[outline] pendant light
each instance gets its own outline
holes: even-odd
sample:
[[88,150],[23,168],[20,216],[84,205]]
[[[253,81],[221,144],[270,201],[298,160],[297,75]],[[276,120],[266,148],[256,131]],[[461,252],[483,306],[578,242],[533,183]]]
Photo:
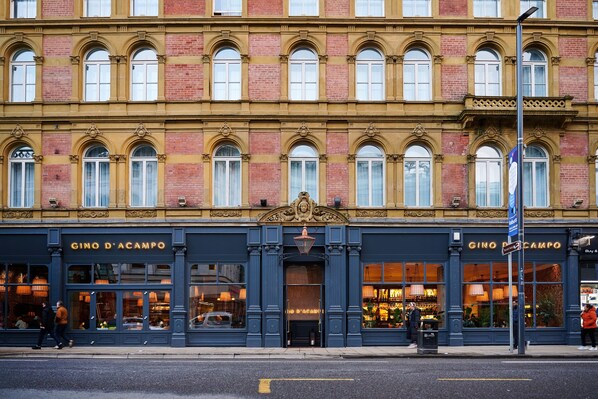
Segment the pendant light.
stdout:
[[362,297],[365,299],[370,299],[374,297],[374,287],[370,285],[365,285],[367,286],[363,286],[362,293]]
[[[481,296],[485,293],[484,292],[483,284],[475,283],[477,284],[473,284],[469,285],[469,287],[468,292],[469,296]],[[477,279],[478,273],[478,265],[474,263],[474,274]]]
[[[411,296],[423,296],[424,294],[424,286],[421,284],[411,284],[410,292]],[[415,274],[417,277],[418,271],[418,265],[416,262],[415,269]]]

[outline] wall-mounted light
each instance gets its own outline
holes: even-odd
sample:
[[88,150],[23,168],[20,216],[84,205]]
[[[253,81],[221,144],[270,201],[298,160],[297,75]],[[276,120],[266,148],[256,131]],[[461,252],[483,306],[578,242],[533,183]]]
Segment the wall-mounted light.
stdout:
[[461,231],[459,230],[453,230],[452,233],[452,240],[455,242],[460,242],[461,240]]
[[341,198],[339,196],[335,196],[337,197],[334,197],[334,207],[338,209],[341,205]]
[[267,199],[260,199],[260,206],[264,207],[268,206],[268,202]]
[[593,235],[589,236],[579,236],[572,241],[572,246],[579,249],[582,248],[587,247],[591,245],[591,240],[596,237]]
[[52,208],[57,208],[58,206],[58,200],[56,198],[52,197],[48,199],[49,203]]
[[451,207],[455,208],[459,207],[461,199],[461,197],[459,196],[454,196],[452,199],[451,203]]
[[583,203],[584,202],[583,199],[575,199],[572,204],[571,207],[574,208],[579,208]]
[[186,207],[187,203],[186,202],[186,198],[184,196],[180,196],[179,198],[178,196],[178,203],[179,207]]

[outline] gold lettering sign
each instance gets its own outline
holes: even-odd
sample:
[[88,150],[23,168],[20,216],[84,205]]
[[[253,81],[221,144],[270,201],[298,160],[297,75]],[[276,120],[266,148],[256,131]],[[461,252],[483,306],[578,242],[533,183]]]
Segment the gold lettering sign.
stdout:
[[117,242],[119,243],[109,242],[100,243],[98,242],[74,242],[70,244],[70,248],[75,251],[84,250],[98,250],[101,248],[108,250],[118,249],[119,250],[155,250],[153,249],[163,250],[166,248],[166,244],[162,241],[156,242],[152,241],[146,242],[138,242],[129,241],[125,242]]
[[[557,241],[530,242],[526,241],[524,244],[524,249],[551,250],[556,250],[560,249],[563,245]],[[467,244],[468,249],[473,250],[480,250],[487,249],[491,250],[499,248],[497,242],[493,241],[472,241]],[[501,247],[505,247],[508,243],[507,241],[500,243]]]

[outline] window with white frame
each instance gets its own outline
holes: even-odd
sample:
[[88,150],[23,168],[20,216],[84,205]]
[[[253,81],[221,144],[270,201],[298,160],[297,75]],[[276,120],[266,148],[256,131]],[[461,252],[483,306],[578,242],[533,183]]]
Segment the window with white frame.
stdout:
[[523,194],[524,206],[529,207],[545,207],[549,206],[548,180],[549,176],[548,163],[548,157],[546,151],[538,145],[528,145],[524,151],[523,172]]
[[108,149],[101,145],[96,145],[86,150],[83,159],[83,207],[107,207],[109,203],[109,191],[110,187],[109,170],[110,165]]
[[12,208],[29,208],[33,206],[34,198],[34,153],[31,147],[25,146],[17,147],[10,155],[9,164],[9,206]]
[[404,98],[408,101],[429,101],[431,98],[431,62],[428,53],[420,49],[412,49],[407,52],[404,57],[403,67],[404,87]]
[[384,0],[355,0],[355,15],[358,17],[380,17],[384,16]]
[[488,146],[482,146],[476,151],[475,176],[476,198],[476,205],[480,207],[498,207],[502,206],[502,182],[503,158],[501,153],[495,148]]
[[318,154],[312,146],[302,144],[293,148],[289,156],[289,203],[298,197],[299,193],[304,191],[309,193],[311,198],[317,202],[318,200]]
[[289,96],[290,100],[299,101],[313,101],[318,99],[318,58],[316,54],[313,50],[306,48],[301,48],[292,52],[289,61],[289,73],[290,79]]
[[375,145],[365,145],[358,150],[356,157],[357,196],[357,206],[366,207],[375,207],[384,205],[385,160],[383,151]]
[[427,17],[431,16],[431,0],[403,0],[403,17]]
[[158,16],[158,8],[159,0],[131,0],[131,16]]
[[84,15],[87,17],[107,17],[111,15],[111,0],[85,0],[84,3],[85,4]]
[[476,53],[475,64],[475,95],[480,96],[501,96],[501,63],[498,55],[493,49],[482,49]]
[[289,16],[318,16],[318,10],[319,0],[289,0]]
[[356,97],[358,101],[380,101],[384,100],[385,86],[384,87],[385,73],[385,63],[384,56],[378,50],[369,48],[359,52],[356,57]]
[[546,0],[521,0],[520,5],[520,14],[522,14],[528,10],[532,7],[538,7],[538,9],[535,13],[530,16],[530,18],[547,18],[546,11]]
[[532,49],[524,52],[523,55],[522,69],[523,73],[522,81],[523,89],[523,96],[527,96],[542,97],[547,96],[547,85],[548,81],[547,76],[547,58],[542,52],[536,49]]
[[131,156],[130,195],[131,206],[150,207],[155,207],[157,200],[157,165],[158,167],[156,150],[148,145],[143,145],[134,149]]
[[225,101],[240,100],[241,96],[241,57],[239,52],[235,49],[227,47],[219,50],[214,56],[213,67],[213,100]]
[[592,14],[594,20],[598,19],[598,1],[594,0],[592,3]]
[[501,0],[473,0],[473,8],[474,12],[473,13],[474,17],[501,17]]
[[595,54],[594,67],[594,99],[597,100],[598,100],[598,53]]
[[432,164],[431,155],[428,149],[420,145],[412,145],[407,149],[404,159],[404,194],[405,206],[413,206],[426,207],[431,206],[432,196],[432,172],[431,168]]
[[109,55],[107,51],[103,49],[93,49],[87,53],[84,63],[84,77],[85,81],[84,85],[85,89],[84,97],[85,101],[105,101],[109,100],[110,94],[110,64]]
[[241,180],[241,154],[239,150],[236,146],[229,144],[225,144],[218,147],[214,153],[213,164],[214,175],[213,182],[213,200],[214,206],[220,207],[241,206],[241,189],[242,185]]
[[148,48],[144,48],[135,52],[132,58],[131,65],[131,101],[154,101],[157,99],[158,87],[158,65],[156,52]]
[[11,10],[11,14],[13,18],[36,18],[37,8],[37,0],[11,0],[12,5]]
[[242,0],[214,0],[214,16],[242,16]]
[[13,56],[10,67],[11,72],[10,97],[10,102],[31,102],[35,99],[36,67],[34,59],[34,53],[29,50],[20,50]]

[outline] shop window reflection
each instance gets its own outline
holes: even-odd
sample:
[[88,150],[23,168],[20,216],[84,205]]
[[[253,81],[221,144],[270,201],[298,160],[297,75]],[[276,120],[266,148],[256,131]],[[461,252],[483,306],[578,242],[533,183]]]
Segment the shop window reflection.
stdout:
[[116,320],[117,316],[116,309],[116,292],[96,292],[96,315],[95,319],[96,323],[96,329],[100,331],[105,331],[116,330]]
[[170,325],[170,291],[151,291],[148,296],[149,304],[149,330],[168,330]]
[[70,328],[73,330],[77,329],[82,330],[87,330],[89,329],[91,293],[87,291],[74,291],[69,293],[68,298],[68,304]]
[[0,328],[17,329],[38,329],[41,316],[41,303],[49,298],[48,269],[47,265],[11,264],[0,264]]

